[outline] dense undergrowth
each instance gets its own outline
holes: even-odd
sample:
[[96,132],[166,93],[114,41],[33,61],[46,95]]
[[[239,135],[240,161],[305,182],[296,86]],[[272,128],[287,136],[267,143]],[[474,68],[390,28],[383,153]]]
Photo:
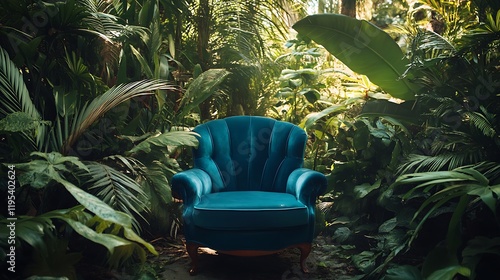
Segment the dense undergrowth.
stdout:
[[[500,190],[499,63],[500,5],[494,0],[465,0],[373,1],[375,12],[366,21],[335,14],[306,15],[307,0],[295,7],[291,1],[142,1],[100,1],[90,0],[44,1],[4,1],[0,9],[0,147],[2,206],[0,235],[2,276],[12,277],[9,260],[13,258],[19,278],[37,275],[78,279],[84,267],[101,267],[105,273],[126,268],[138,271],[149,270],[146,259],[159,251],[149,242],[163,236],[175,237],[181,228],[178,203],[173,202],[168,182],[173,174],[190,166],[189,150],[198,143],[190,128],[207,120],[234,115],[263,115],[299,124],[309,135],[305,165],[328,175],[329,189],[318,201],[317,233],[332,243],[332,255],[325,254],[320,266],[331,266],[329,259],[344,259],[358,279],[489,279],[500,260],[498,205]],[[292,24],[298,34],[288,38]]]

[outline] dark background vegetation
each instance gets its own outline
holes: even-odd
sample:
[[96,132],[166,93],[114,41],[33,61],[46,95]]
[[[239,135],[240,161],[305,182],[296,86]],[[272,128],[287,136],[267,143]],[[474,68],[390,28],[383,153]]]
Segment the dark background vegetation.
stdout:
[[[127,270],[131,275],[145,273],[141,266],[149,255],[158,254],[149,241],[162,237],[175,238],[181,231],[179,203],[173,202],[168,182],[173,174],[190,166],[189,150],[198,143],[190,128],[208,120],[235,115],[262,115],[299,124],[309,135],[305,164],[328,175],[329,191],[319,199],[318,233],[337,246],[320,265],[331,266],[330,260],[342,258],[357,268],[357,279],[490,279],[500,262],[499,196],[500,192],[500,101],[500,3],[495,0],[342,0],[295,1],[141,0],[69,0],[65,1],[3,0],[0,9],[0,148],[2,205],[0,227],[0,256],[3,276],[10,277],[6,255],[10,253],[8,218],[16,216],[16,264],[19,278],[34,276],[82,278],[82,267]],[[301,20],[308,14],[330,14],[324,17],[309,17],[310,21]],[[15,201],[15,208],[7,208],[9,201]],[[365,68],[375,62],[377,68]]]

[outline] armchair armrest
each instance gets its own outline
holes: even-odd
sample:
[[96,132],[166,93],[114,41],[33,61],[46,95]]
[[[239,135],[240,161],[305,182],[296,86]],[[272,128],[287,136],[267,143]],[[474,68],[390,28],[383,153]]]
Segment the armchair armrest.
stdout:
[[182,199],[184,204],[188,206],[191,206],[197,203],[202,195],[206,194],[211,192],[212,186],[211,178],[206,172],[202,170],[197,168],[193,168],[185,171],[180,172],[176,174],[172,177],[171,184],[172,192],[174,197]]
[[308,206],[314,205],[317,197],[325,192],[327,183],[326,177],[322,173],[312,170],[305,168],[300,168],[293,171],[290,175],[287,181],[287,187],[286,192],[296,196],[298,200]]

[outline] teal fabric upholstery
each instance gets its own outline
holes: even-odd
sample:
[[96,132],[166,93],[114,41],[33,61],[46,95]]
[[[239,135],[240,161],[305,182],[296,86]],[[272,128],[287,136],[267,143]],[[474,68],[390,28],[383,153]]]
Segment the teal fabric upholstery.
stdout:
[[193,130],[199,134],[199,147],[193,150],[194,168],[179,173],[174,176],[171,183],[173,193],[183,200],[183,229],[187,243],[193,243],[222,251],[245,250],[276,251],[301,243],[311,243],[314,235],[315,209],[316,198],[326,190],[326,179],[323,174],[302,167],[307,136],[304,130],[292,124],[264,117],[246,116],[237,116],[208,122],[198,126]]
[[193,224],[201,228],[220,230],[263,230],[301,226],[308,225],[308,216],[307,207],[290,194],[270,192],[246,191],[238,192],[237,191],[213,193],[203,196],[198,204],[194,206],[193,217]]

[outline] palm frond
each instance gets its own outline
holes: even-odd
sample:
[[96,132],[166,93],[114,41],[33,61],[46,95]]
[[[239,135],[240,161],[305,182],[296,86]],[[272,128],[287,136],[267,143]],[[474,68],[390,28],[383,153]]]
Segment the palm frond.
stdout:
[[148,214],[148,220],[150,223],[150,227],[154,230],[163,233],[168,233],[170,226],[170,224],[173,220],[173,213],[170,209],[173,201],[170,186],[165,172],[166,168],[161,162],[157,161],[138,171],[138,180],[148,197],[148,204],[151,210]]
[[[8,54],[4,49],[0,47],[0,98],[1,102],[0,109],[0,118],[3,118],[12,113],[23,112],[27,114],[32,120],[41,120],[41,115],[31,99],[30,94],[24,82],[23,77],[20,71],[10,59]],[[38,127],[39,131],[36,135],[36,140],[33,134],[23,132],[23,134],[30,144],[32,146],[36,149],[36,147],[42,147],[46,135],[47,129],[42,121]]]
[[154,91],[159,90],[166,90],[173,89],[173,86],[163,81],[153,80],[145,80],[141,81],[123,84],[114,87],[92,100],[89,104],[85,105],[74,119],[71,128],[71,132],[65,141],[65,145],[62,148],[63,153],[67,153],[71,148],[77,139],[93,124],[108,111],[125,101],[135,97],[154,94]]
[[440,35],[432,31],[428,30],[421,30],[421,31],[415,40],[417,40],[418,45],[418,49],[423,51],[432,50],[451,51],[451,52],[455,51],[454,46],[450,42]]
[[114,209],[129,214],[133,219],[133,225],[137,230],[139,227],[139,223],[136,217],[138,217],[144,220],[142,213],[148,210],[146,203],[146,194],[138,183],[123,173],[107,165],[96,162],[87,163],[88,170],[89,170],[88,174],[81,174],[85,176],[88,175],[89,179],[84,182],[85,187],[89,193],[93,194]]
[[29,92],[24,82],[21,72],[10,59],[8,54],[4,49],[0,47],[0,88],[2,104],[0,107],[0,114],[4,117],[10,113],[19,112],[25,112],[35,119],[40,119],[40,114],[30,98]]
[[417,154],[410,155],[406,162],[402,164],[398,169],[398,174],[404,174],[416,172],[430,172],[446,170],[450,170],[458,167],[475,163],[479,162],[480,160],[478,153],[475,151],[466,150],[459,153],[442,153],[435,155],[431,156],[427,155],[415,155]]
[[497,135],[497,131],[495,130],[495,126],[493,122],[494,120],[494,116],[486,111],[484,107],[481,107],[481,112],[477,112],[471,111],[465,112],[465,117],[466,115],[470,124],[470,125],[483,133],[483,135],[488,137],[493,138]]

